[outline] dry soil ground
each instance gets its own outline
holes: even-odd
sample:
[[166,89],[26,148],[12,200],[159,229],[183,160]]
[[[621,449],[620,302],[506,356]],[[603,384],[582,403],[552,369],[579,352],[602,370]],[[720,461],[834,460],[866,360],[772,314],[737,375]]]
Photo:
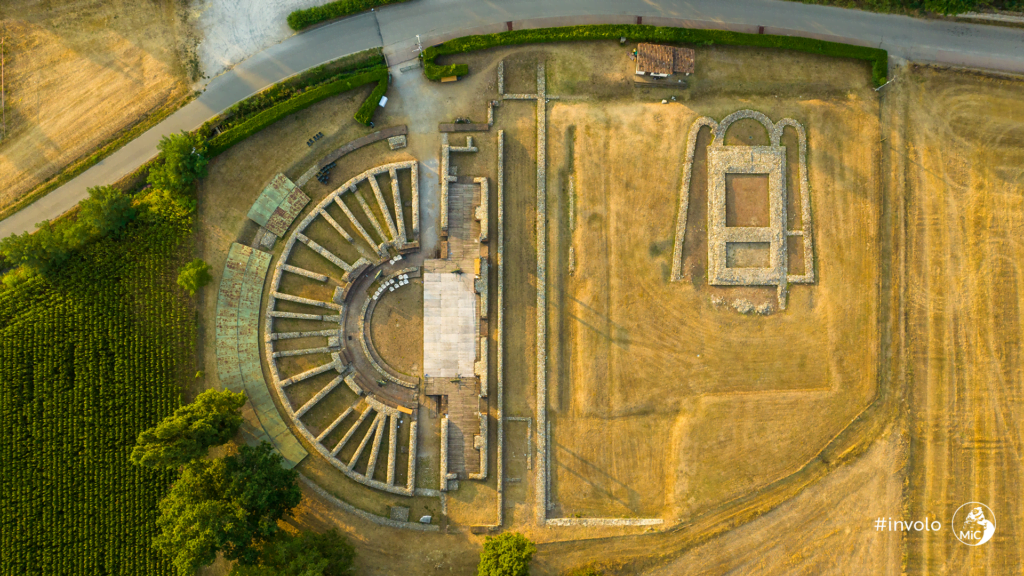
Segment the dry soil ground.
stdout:
[[125,0],[74,0],[57,2],[41,0],[6,0],[0,4],[0,34],[6,38],[5,86],[7,102],[7,137],[0,141],[0,207],[6,206],[77,159],[87,155],[119,132],[139,123],[148,114],[181,101],[189,93],[181,58],[189,44],[187,29],[183,26],[179,0],[160,0],[142,3]]
[[[619,46],[596,44],[582,48],[525,49],[506,61],[506,92],[533,92],[536,59],[547,59],[549,93],[587,99],[550,102],[548,131],[549,281],[549,401],[552,419],[554,516],[653,516],[675,521],[787,475],[809,460],[873,398],[877,369],[877,189],[877,102],[858,63],[835,63],[826,68],[817,58],[785,55],[770,61],[755,57],[747,64],[732,50],[701,50],[695,87],[706,86],[708,75],[720,82],[726,95],[703,89],[692,95],[670,89],[632,88],[627,67],[601,66],[601,62],[629,61]],[[702,179],[694,185],[684,283],[667,283],[685,137],[694,118],[703,114],[717,118],[749,106],[777,119],[795,117],[807,127],[812,148],[810,172],[813,209],[818,222],[818,285],[793,289],[787,311],[753,318],[711,303],[711,295],[774,298],[774,289],[708,289],[703,272],[706,262]],[[509,315],[509,354],[532,356],[534,283],[532,278],[535,177],[533,103],[506,102],[499,112],[499,125],[506,126],[506,179],[509,204],[506,208],[510,240],[507,303],[528,312]],[[591,97],[558,73],[569,71],[598,87]],[[569,234],[568,176],[575,180],[575,233]],[[787,75],[793,68],[831,75],[809,84]],[[521,376],[509,380],[533,382],[528,365]],[[575,272],[570,276],[568,250],[574,248]],[[758,81],[742,85],[756,67]],[[659,104],[674,93],[683,101]],[[749,93],[742,101],[731,95],[735,90]]]

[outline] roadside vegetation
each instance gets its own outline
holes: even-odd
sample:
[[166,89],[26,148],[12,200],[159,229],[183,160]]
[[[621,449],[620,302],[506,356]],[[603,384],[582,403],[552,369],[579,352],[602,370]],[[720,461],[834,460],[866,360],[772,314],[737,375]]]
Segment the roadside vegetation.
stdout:
[[1024,9],[1024,2],[1019,0],[851,0],[799,0],[805,3],[831,5],[846,8],[853,8],[876,12],[914,14],[929,12],[939,15],[950,16],[972,11],[989,9],[1014,11]]
[[864,60],[872,63],[872,76],[876,86],[884,85],[888,69],[888,56],[885,50],[850,45],[798,37],[736,33],[728,31],[659,27],[644,25],[587,25],[553,28],[519,30],[493,34],[461,37],[426,49],[421,54],[425,77],[438,82],[444,77],[468,75],[469,69],[465,64],[438,65],[434,62],[438,56],[481,50],[497,46],[555,42],[565,42],[624,38],[631,42],[647,42],[692,44],[708,46],[716,44],[723,45],[786,49],[835,57]]
[[292,30],[299,31],[325,21],[366,11],[384,5],[405,2],[409,0],[338,0],[319,6],[293,11],[287,18],[288,25]]

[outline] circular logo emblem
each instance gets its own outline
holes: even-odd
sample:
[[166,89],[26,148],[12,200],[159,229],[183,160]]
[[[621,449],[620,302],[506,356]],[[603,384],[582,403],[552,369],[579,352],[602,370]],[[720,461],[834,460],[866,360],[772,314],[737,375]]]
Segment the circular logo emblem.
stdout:
[[961,543],[971,546],[979,546],[989,541],[994,535],[996,528],[996,520],[994,514],[990,508],[984,504],[977,502],[968,502],[959,507],[954,514],[950,524],[955,536]]

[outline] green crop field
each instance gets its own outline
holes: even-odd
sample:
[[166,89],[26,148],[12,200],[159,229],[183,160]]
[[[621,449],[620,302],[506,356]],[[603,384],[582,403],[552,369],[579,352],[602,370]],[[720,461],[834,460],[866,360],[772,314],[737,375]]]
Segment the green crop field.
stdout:
[[159,501],[174,476],[131,465],[128,458],[137,434],[180,406],[180,380],[192,368],[195,334],[193,313],[184,293],[175,283],[178,267],[188,257],[191,221],[180,219],[130,225],[122,239],[102,239],[74,253],[58,272],[33,278],[22,285],[0,292],[0,494],[0,575],[48,574],[86,575],[117,574],[159,575],[174,573],[168,559],[151,548]]

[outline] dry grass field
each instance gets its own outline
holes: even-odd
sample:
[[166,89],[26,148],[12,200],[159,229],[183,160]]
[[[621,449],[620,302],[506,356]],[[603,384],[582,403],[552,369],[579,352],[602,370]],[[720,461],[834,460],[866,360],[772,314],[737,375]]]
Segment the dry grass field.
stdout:
[[7,101],[7,137],[0,141],[0,207],[6,206],[77,159],[86,156],[118,133],[140,122],[148,114],[181,101],[189,92],[182,57],[189,45],[188,32],[182,22],[180,1],[168,0],[141,3],[124,0],[75,0],[56,2],[37,0],[6,0],[0,4],[0,34],[6,39],[5,86]]
[[987,504],[997,517],[997,532],[983,553],[972,553],[945,534],[913,534],[906,544],[909,574],[1005,574],[1019,571],[1024,555],[1021,445],[1024,441],[1021,362],[1024,246],[1021,242],[1024,206],[1024,82],[991,79],[954,72],[920,69],[908,74],[897,97],[906,117],[903,167],[907,185],[907,310],[912,437],[907,508],[913,516],[950,516],[963,502],[978,501]]
[[[878,108],[871,89],[853,78],[845,98],[801,98],[798,93],[763,97],[704,96],[670,104],[625,102],[552,104],[549,119],[550,292],[549,403],[552,413],[554,516],[653,516],[675,521],[762,486],[801,467],[873,399],[877,375],[877,175]],[[706,170],[699,154],[691,197],[683,282],[668,282],[686,136],[695,117],[706,115],[719,119],[741,107],[762,111],[775,120],[794,117],[808,129],[812,208],[816,222],[818,284],[791,290],[788,309],[763,316],[739,314],[727,304],[740,297],[776,304],[774,288],[708,288],[706,280]],[[738,123],[727,135],[727,144],[767,144],[766,133]],[[574,176],[573,216],[569,216],[568,176]],[[797,168],[795,138],[790,138],[791,165]],[[574,250],[574,270],[570,273],[569,248]]]

